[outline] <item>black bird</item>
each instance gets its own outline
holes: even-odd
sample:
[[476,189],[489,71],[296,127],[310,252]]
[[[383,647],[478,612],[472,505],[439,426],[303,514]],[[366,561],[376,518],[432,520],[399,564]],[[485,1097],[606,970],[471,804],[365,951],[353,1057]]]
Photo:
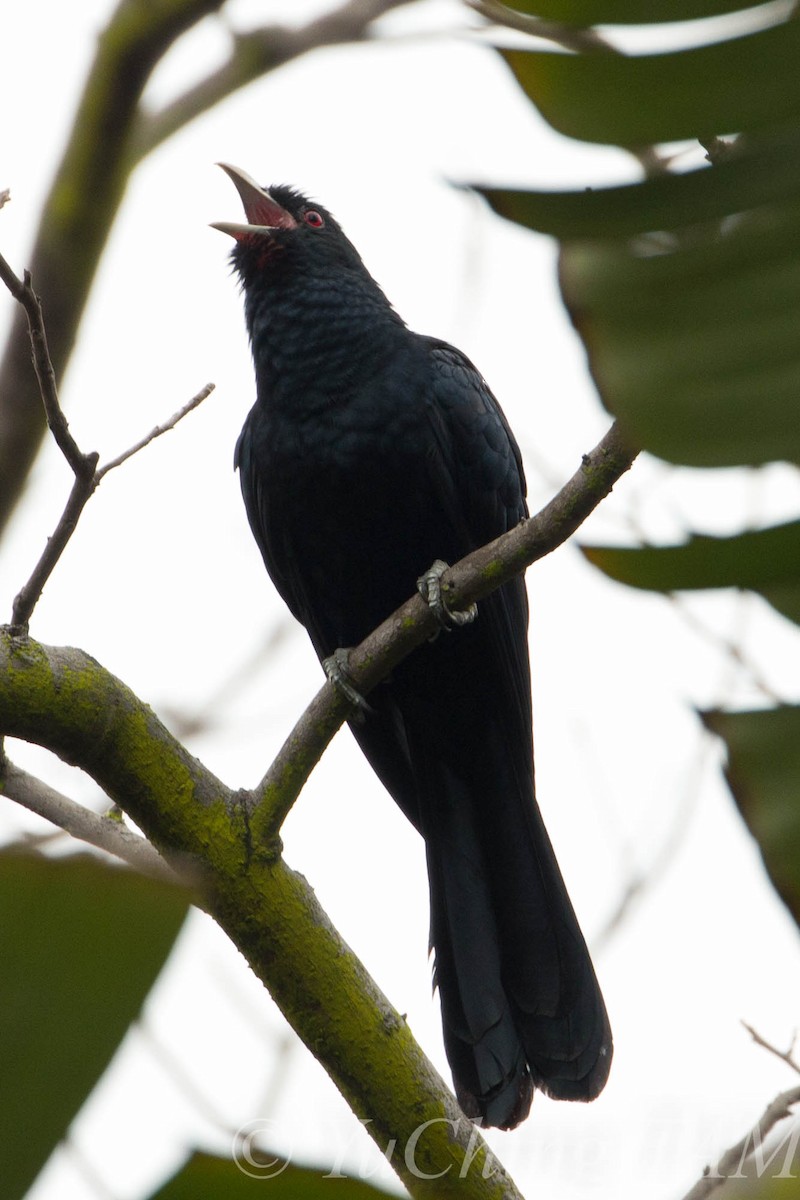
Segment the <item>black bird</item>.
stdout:
[[[247,223],[216,225],[237,240],[231,259],[242,285],[258,395],[237,442],[236,457],[248,519],[272,580],[295,617],[305,626],[320,660],[359,642],[414,591],[415,582],[437,559],[452,562],[518,524],[527,514],[523,469],[517,444],[489,388],[467,357],[445,342],[411,332],[398,316],[329,211],[286,186],[263,189],[238,168],[224,165],[243,202]],[[447,1054],[461,1108],[484,1125],[512,1128],[527,1116],[535,1087],[559,1099],[592,1100],[606,1083],[612,1055],[611,1032],[595,973],[535,799],[525,585],[519,578],[482,601],[477,621],[418,650],[369,696],[369,708],[351,723],[352,732],[381,781],[425,839],[430,887],[431,933]]]

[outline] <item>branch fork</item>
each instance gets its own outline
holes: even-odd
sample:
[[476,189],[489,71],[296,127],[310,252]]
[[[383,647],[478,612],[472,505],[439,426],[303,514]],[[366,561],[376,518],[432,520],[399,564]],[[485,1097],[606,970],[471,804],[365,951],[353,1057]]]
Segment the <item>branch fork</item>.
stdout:
[[55,373],[50,356],[41,302],[32,285],[30,272],[26,270],[20,280],[4,258],[0,255],[0,278],[25,311],[28,323],[33,362],[48,425],[57,444],[74,475],[73,486],[59,521],[31,575],[14,599],[10,624],[16,633],[27,633],[31,616],[46,584],[73,534],[84,507],[106,474],[126,461],[164,433],[172,429],[214,390],[214,383],[207,384],[167,421],[153,430],[134,445],[100,468],[98,452],[83,453],[71,433],[59,400]]

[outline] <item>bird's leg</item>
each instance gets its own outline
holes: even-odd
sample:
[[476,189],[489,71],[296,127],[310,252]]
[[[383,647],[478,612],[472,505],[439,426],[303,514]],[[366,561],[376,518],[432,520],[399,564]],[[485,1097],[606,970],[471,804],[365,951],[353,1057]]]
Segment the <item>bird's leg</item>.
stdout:
[[363,723],[366,714],[373,711],[362,694],[357,689],[349,673],[349,649],[338,647],[332,655],[322,660],[322,667],[328,679],[333,686],[355,709],[354,719]]
[[437,559],[432,565],[417,581],[417,588],[420,594],[434,613],[441,627],[448,631],[468,624],[475,620],[478,611],[477,604],[473,603],[463,610],[452,609],[448,604],[442,590],[441,581],[444,574],[449,568],[448,563]]

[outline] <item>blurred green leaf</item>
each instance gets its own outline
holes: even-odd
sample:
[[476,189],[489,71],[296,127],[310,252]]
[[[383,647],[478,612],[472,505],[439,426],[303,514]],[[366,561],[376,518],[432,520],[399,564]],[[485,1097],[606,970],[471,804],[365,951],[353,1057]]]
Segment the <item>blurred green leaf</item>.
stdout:
[[273,1200],[385,1200],[390,1194],[358,1179],[330,1177],[323,1170],[297,1166],[278,1157],[265,1154],[261,1165],[243,1163],[247,1173],[231,1160],[195,1153],[185,1166],[167,1183],[151,1196],[150,1200],[229,1200],[247,1200],[254,1197],[266,1196]]
[[790,523],[728,537],[694,535],[680,546],[632,548],[590,546],[581,548],[586,558],[611,578],[634,587],[664,592],[729,587],[745,588],[758,592],[786,617],[800,624],[800,520]]
[[647,231],[674,230],[742,212],[769,203],[795,199],[800,191],[800,128],[794,127],[748,147],[737,145],[736,153],[714,168],[705,167],[680,174],[664,174],[634,184],[566,192],[476,187],[499,215],[536,231],[567,239],[627,238]]
[[559,132],[582,141],[638,146],[767,129],[800,118],[800,22],[789,21],[764,30],[709,45],[669,53],[634,56],[606,53],[568,54],[514,49],[500,51],[526,95],[534,102],[544,118]]
[[728,754],[725,776],[736,803],[751,833],[758,843],[766,869],[775,888],[800,926],[800,807],[798,792],[800,776],[800,706],[782,706],[775,709],[732,713],[711,710],[701,714],[704,726],[725,740]]
[[536,16],[576,25],[662,23],[714,16],[753,7],[744,0],[661,0],[503,0],[510,8]]
[[[800,88],[795,87],[792,111],[762,87],[761,76],[800,66],[800,22],[794,20],[758,34],[714,46],[635,59],[613,54],[547,55],[513,51],[519,72],[531,72],[529,93],[543,106],[551,78],[566,87],[565,101],[588,126],[573,129],[577,136],[601,136],[587,127],[619,110],[622,119],[638,120],[649,108],[667,123],[684,103],[697,114],[692,87],[718,99],[731,92],[763,129],[759,136],[741,138],[714,167],[663,175],[620,187],[559,194],[487,188],[484,193],[497,212],[524,225],[561,237],[560,278],[563,297],[588,353],[590,370],[606,408],[619,420],[629,441],[671,462],[700,467],[756,465],[772,461],[800,462],[800,351],[796,315],[800,307]],[[637,86],[625,84],[626,71],[633,71]],[[605,93],[598,72],[610,72]],[[660,136],[650,128],[640,141]]]
[[[715,312],[732,313],[740,303],[743,290],[760,309],[776,309],[797,295],[799,254],[794,245],[800,232],[800,185],[789,204],[763,206],[723,222],[717,228],[685,226],[676,237],[663,233],[628,241],[587,239],[569,241],[568,269],[562,275],[562,282],[574,289],[584,303],[606,306],[615,313],[641,309],[659,310],[680,294],[683,305],[692,304],[696,313],[707,312],[712,304]],[[800,136],[796,148],[800,154]]]
[[[632,185],[558,193],[495,188],[482,190],[496,212],[522,225],[562,238],[559,267],[562,295],[588,355],[590,369],[606,409],[618,419],[629,442],[672,462],[703,467],[747,465],[784,460],[800,464],[800,142],[800,22],[776,7],[780,24],[740,37],[741,22],[730,22],[728,39],[679,51],[633,57],[597,49],[575,54],[506,49],[502,54],[526,94],[553,128],[579,140],[638,148],[742,133],[731,145],[713,145],[714,165],[678,174],[664,172]],[[755,713],[705,713],[703,719],[728,745],[727,780],[781,896],[800,921],[800,708],[786,706]],[[595,546],[584,553],[607,574],[634,586],[662,591],[730,586],[752,588],[795,623],[800,622],[800,521],[728,538],[692,537],[682,546],[629,550]],[[704,16],[741,7],[734,4],[593,0],[512,0],[514,8],[546,18],[584,24],[662,20]]]
[[635,254],[625,243],[571,242],[563,247],[560,262],[561,293],[586,347],[591,371],[606,407],[620,419],[631,441],[670,461],[695,466],[754,465],[777,460],[800,462],[800,347],[796,315],[800,301],[800,206],[796,203],[750,215],[716,237],[685,238],[659,252]]
[[0,856],[0,1174],[3,1200],[17,1200],[24,1195],[107,1066],[161,970],[182,925],[188,906],[185,893],[84,855],[57,860],[5,851]]

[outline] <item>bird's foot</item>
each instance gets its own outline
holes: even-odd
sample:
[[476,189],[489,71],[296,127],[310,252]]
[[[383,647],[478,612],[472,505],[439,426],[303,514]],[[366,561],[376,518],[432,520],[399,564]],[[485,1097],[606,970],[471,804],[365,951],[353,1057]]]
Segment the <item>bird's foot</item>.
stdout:
[[366,714],[373,711],[362,694],[357,689],[349,673],[349,650],[341,647],[335,650],[333,654],[322,661],[322,667],[328,679],[332,685],[355,709],[354,719],[363,723]]
[[477,604],[473,603],[463,610],[451,609],[443,592],[441,581],[444,574],[449,568],[448,563],[437,559],[428,570],[417,581],[417,588],[420,594],[434,613],[441,627],[448,631],[468,624],[475,620],[478,611]]

